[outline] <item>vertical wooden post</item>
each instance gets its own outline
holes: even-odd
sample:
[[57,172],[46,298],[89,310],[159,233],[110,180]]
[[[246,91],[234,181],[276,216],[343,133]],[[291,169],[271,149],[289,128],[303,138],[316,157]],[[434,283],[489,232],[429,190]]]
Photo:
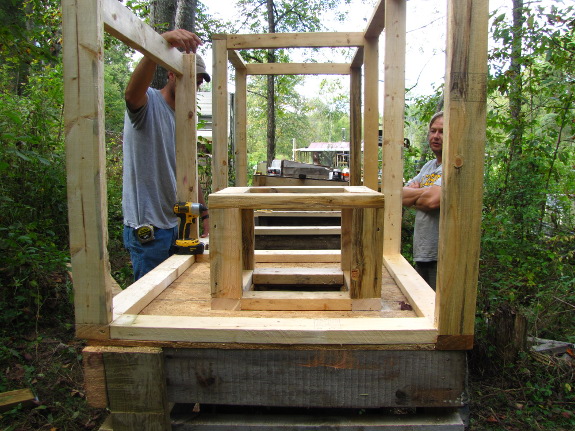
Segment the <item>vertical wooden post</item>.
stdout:
[[446,72],[442,194],[440,224],[439,253],[436,305],[436,321],[439,335],[437,348],[448,349],[472,349],[476,300],[480,239],[483,183],[483,171],[486,122],[487,45],[488,37],[488,0],[449,0],[448,8],[447,68]]
[[341,209],[341,267],[342,271],[350,271],[351,267],[352,251],[351,252],[352,242],[352,233],[353,213],[353,209],[345,209]]
[[361,105],[362,99],[361,94],[362,80],[360,67],[352,67],[350,77],[350,159],[349,163],[350,177],[350,186],[360,186],[362,182],[362,151],[361,146],[362,128]]
[[382,154],[382,191],[385,196],[384,239],[383,253],[387,255],[400,253],[401,243],[401,219],[402,213],[401,192],[403,184],[403,173],[402,152],[404,136],[405,84],[406,11],[406,0],[386,0],[385,26],[386,32],[384,66],[385,64],[384,83],[383,135]]
[[212,47],[213,51],[212,98],[213,96],[213,120],[212,135],[213,139],[212,170],[212,193],[222,190],[228,186],[228,97],[227,80],[228,76],[227,71],[228,62],[227,45],[227,39],[225,35],[214,35]]
[[104,39],[101,0],[90,1],[62,0],[65,101],[64,117],[66,136],[67,184],[71,258],[74,277],[74,297],[77,336],[81,338],[108,338],[107,324],[111,321],[112,291],[108,252],[107,202],[105,158],[105,137],[103,97],[104,93],[103,59]]
[[379,109],[378,94],[379,90],[378,71],[378,38],[365,38],[364,53],[364,66],[365,72],[364,95],[364,175],[363,184],[375,191],[378,191],[379,183],[378,177],[379,163],[378,147],[379,133]]
[[247,69],[240,69],[236,68],[235,75],[235,85],[236,89],[235,106],[235,150],[236,186],[247,186],[247,100]]
[[212,208],[209,215],[212,219],[210,241],[210,275],[212,290],[212,298],[220,298],[238,300],[242,297],[242,274],[243,266],[242,257],[244,253],[242,242],[243,237],[242,224],[242,210],[235,208],[218,209]]
[[137,347],[139,348],[106,348],[103,354],[106,371],[106,382],[108,390],[108,397],[114,431],[150,430],[159,431],[171,431],[164,366],[163,349],[155,348]]
[[383,244],[383,233],[381,229],[381,223],[383,216],[383,210],[379,208],[354,208],[352,217],[353,221],[351,244],[350,297],[354,299],[381,298],[381,268],[383,256],[381,252]]
[[[177,198],[178,202],[198,202],[197,143],[197,110],[196,93],[197,89],[196,78],[196,54],[183,54],[183,75],[177,78],[176,85],[176,96],[175,109],[176,129],[175,133],[176,145],[176,176]],[[190,233],[192,238],[199,238],[199,225],[197,222]]]

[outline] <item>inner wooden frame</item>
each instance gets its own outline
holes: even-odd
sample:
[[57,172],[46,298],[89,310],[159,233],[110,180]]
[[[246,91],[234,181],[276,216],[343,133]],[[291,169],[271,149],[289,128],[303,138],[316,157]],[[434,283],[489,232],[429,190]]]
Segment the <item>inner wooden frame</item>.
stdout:
[[[298,187],[275,187],[230,187],[210,195],[211,226],[210,235],[211,286],[213,308],[277,310],[344,310],[361,309],[378,309],[381,304],[381,278],[383,235],[383,218],[384,196],[364,186]],[[254,263],[254,212],[258,209],[291,210],[341,210],[341,250],[340,271],[320,269],[311,270],[307,269],[275,270],[256,271]],[[345,286],[345,292],[297,292],[255,292],[252,288],[258,279],[277,284],[315,284],[339,283]],[[362,305],[352,306],[355,300]],[[227,299],[222,304],[220,298]]]

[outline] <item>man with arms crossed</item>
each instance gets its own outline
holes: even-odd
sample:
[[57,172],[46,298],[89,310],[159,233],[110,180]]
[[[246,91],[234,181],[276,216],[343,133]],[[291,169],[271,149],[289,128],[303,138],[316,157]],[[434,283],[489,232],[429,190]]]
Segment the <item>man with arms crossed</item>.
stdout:
[[416,270],[435,291],[436,285],[439,227],[439,212],[441,192],[442,162],[443,127],[443,112],[438,112],[431,119],[429,124],[428,139],[430,147],[436,158],[426,163],[421,170],[419,174],[409,181],[403,189],[402,204],[406,207],[412,207],[416,209],[416,213],[413,244],[413,255],[416,265]]

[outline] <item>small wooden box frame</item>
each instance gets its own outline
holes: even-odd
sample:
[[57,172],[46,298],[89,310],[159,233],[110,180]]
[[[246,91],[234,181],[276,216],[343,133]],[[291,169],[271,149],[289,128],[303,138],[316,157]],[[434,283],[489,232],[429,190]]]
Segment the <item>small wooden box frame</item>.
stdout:
[[[352,300],[375,300],[368,307],[375,310],[380,303],[383,237],[384,195],[363,186],[333,187],[230,187],[210,195],[211,227],[210,251],[212,308],[271,309],[352,310]],[[284,292],[275,294],[267,292],[243,292],[252,290],[254,278],[264,276],[255,270],[254,259],[254,214],[255,209],[304,210],[342,210],[341,225],[341,271],[312,271],[302,276],[290,271],[291,279],[284,284],[337,283],[339,275],[346,292]],[[362,301],[364,307],[370,302]]]

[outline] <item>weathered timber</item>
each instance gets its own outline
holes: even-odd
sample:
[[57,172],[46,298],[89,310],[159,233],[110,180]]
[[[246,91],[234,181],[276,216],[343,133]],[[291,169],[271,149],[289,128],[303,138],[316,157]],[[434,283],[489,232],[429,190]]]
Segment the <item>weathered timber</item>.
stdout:
[[206,403],[210,404],[306,407],[368,408],[391,407],[457,407],[463,405],[464,379],[466,368],[466,352],[412,351],[366,351],[338,350],[324,351],[261,350],[225,350],[213,349],[197,350],[165,349],[166,372],[169,400],[178,403]]

